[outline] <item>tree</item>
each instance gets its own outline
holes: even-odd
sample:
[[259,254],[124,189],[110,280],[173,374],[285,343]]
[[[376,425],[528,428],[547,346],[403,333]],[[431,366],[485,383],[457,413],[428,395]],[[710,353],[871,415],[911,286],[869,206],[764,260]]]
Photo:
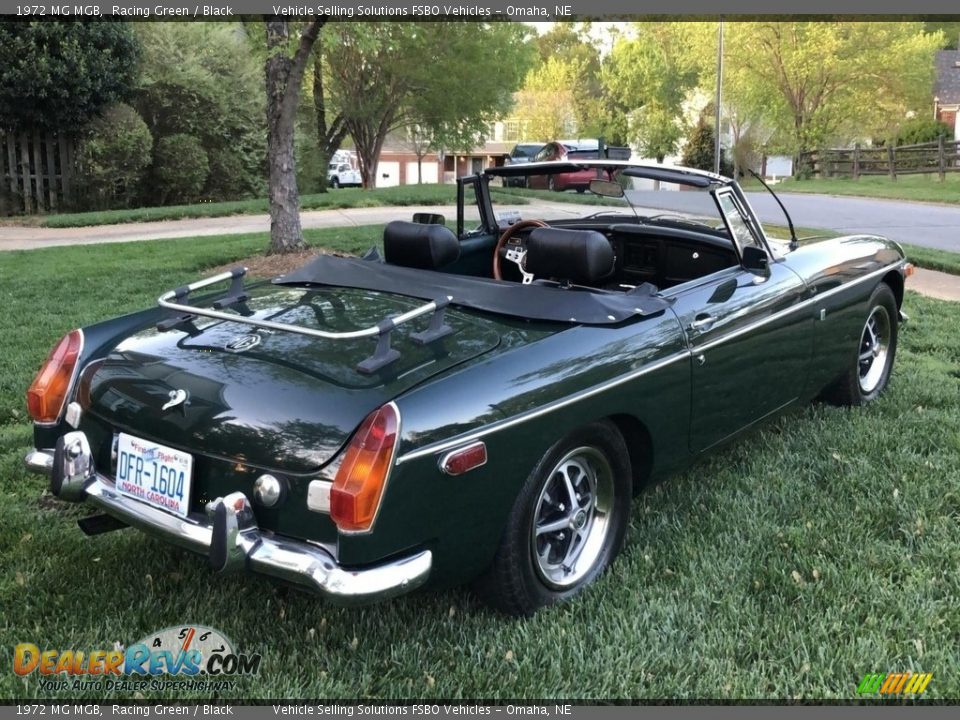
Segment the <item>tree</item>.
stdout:
[[528,30],[519,23],[439,22],[424,23],[374,22],[366,23],[338,23],[331,25],[331,43],[336,45],[336,62],[328,63],[330,93],[355,144],[364,187],[373,187],[379,154],[389,132],[415,123],[427,130],[444,149],[457,149],[474,143],[484,134],[487,124],[508,109],[528,63],[531,51],[526,42]]
[[[713,172],[715,167],[715,146],[716,138],[714,128],[702,117],[694,127],[688,140],[684,147],[681,162],[684,166],[696,168]],[[720,173],[728,175],[732,174],[732,169],[727,162],[721,149]]]
[[320,192],[327,192],[327,179],[326,168],[332,156],[340,147],[348,131],[343,115],[334,111],[325,90],[324,75],[324,31],[318,34],[314,49],[312,97],[315,115],[320,172],[318,179]]
[[683,134],[682,124],[675,111],[662,106],[657,101],[651,101],[645,105],[636,113],[633,123],[635,140],[641,153],[646,157],[654,157],[658,163],[662,163],[667,155],[674,153]]
[[297,187],[294,142],[295,117],[304,73],[313,45],[324,22],[319,20],[306,23],[293,49],[288,21],[273,17],[266,21],[267,59],[265,65],[267,105],[269,186],[269,204],[271,220],[270,254],[299,251],[305,248],[299,214],[299,192]]
[[406,131],[405,144],[415,155],[417,159],[417,184],[422,184],[422,161],[426,154],[432,150],[435,145],[434,138],[428,129],[417,123],[413,123],[405,129]]
[[615,97],[628,109],[629,122],[625,131],[629,139],[638,144],[645,153],[662,161],[664,156],[675,152],[682,134],[680,121],[684,99],[697,86],[703,64],[701,51],[704,47],[702,24],[681,22],[651,23],[633,23],[633,37],[621,37],[614,45],[609,59],[604,66],[602,80],[608,95]]
[[51,21],[35,22],[0,22],[0,129],[12,130],[29,129],[69,132],[80,130],[108,105],[127,98],[135,77],[139,52],[131,25],[117,22],[72,20],[68,22]]
[[599,49],[600,44],[591,37],[591,23],[555,23],[549,31],[536,38],[535,43],[539,52],[541,66],[552,60],[560,61],[568,68],[573,79],[571,108],[578,135],[583,137],[607,134],[606,111],[611,107],[610,98],[605,97],[601,80],[601,57]]
[[821,21],[813,22],[783,22],[729,23],[726,38],[727,68],[740,75],[741,82],[764,101],[760,104],[778,134],[782,147],[796,154],[839,139],[887,134],[911,110],[926,112],[930,102],[933,74],[933,54],[943,41],[942,33],[927,34],[920,22],[869,22]]
[[527,74],[523,87],[516,95],[516,104],[515,115],[529,137],[545,140],[558,139],[580,131],[574,108],[577,82],[577,68],[571,62],[552,57]]
[[924,22],[924,30],[932,36],[942,32],[942,40],[939,45],[940,49],[944,49],[955,50],[960,49],[960,22],[954,21],[947,22]]
[[[253,44],[238,23],[212,23],[150,22],[136,24],[136,32],[142,48],[141,72],[134,92],[134,105],[148,124],[157,148],[162,138],[181,134],[190,135],[199,141],[209,159],[210,170],[201,193],[208,199],[232,199],[263,194],[266,154],[264,145],[265,123],[262,65]],[[149,187],[151,202],[159,193],[159,188]],[[171,198],[178,195],[166,188]]]

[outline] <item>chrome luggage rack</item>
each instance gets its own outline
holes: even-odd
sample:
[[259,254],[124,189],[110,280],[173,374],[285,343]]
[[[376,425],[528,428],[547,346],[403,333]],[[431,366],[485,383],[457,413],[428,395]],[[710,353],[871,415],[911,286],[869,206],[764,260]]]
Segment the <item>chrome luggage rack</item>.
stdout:
[[[390,335],[400,325],[430,313],[431,319],[427,329],[409,336],[417,345],[424,345],[451,334],[453,329],[445,323],[445,312],[453,296],[443,296],[404,313],[386,318],[374,325],[357,330],[342,332],[332,332],[251,317],[253,313],[246,305],[249,296],[242,282],[248,268],[236,268],[166,292],[158,298],[158,306],[180,314],[157,323],[157,329],[162,332],[180,327],[192,334],[198,332],[191,322],[199,316],[240,323],[266,329],[331,340],[347,340],[371,337],[378,338],[377,346],[373,354],[358,364],[356,370],[362,374],[372,374],[400,358],[400,352],[391,346]],[[186,303],[190,293],[228,280],[232,282],[225,296],[214,301],[210,309]],[[236,306],[239,314],[223,312],[226,307]]]

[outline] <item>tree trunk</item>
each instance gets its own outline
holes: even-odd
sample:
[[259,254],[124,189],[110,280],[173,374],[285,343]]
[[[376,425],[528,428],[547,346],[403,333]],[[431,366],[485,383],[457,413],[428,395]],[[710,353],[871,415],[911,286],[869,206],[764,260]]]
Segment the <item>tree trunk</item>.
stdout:
[[265,68],[267,101],[269,186],[269,203],[271,226],[270,254],[294,252],[305,249],[299,214],[299,192],[297,187],[294,143],[295,113],[306,62],[321,25],[320,21],[311,22],[304,29],[295,55],[291,59],[286,52],[286,45],[289,34],[289,26],[285,20],[272,19],[265,22],[266,28],[268,55]]
[[321,41],[319,37],[314,50],[313,77],[313,100],[316,117],[318,152],[320,163],[320,176],[318,180],[318,192],[326,192],[328,188],[327,181],[328,167],[332,153],[326,153],[326,138],[327,132],[326,111],[323,87],[322,62],[322,50]]
[[332,121],[328,123],[324,92],[322,65],[323,58],[322,37],[318,36],[314,49],[313,80],[313,100],[316,117],[317,131],[318,153],[321,164],[321,176],[319,180],[319,192],[327,192],[327,168],[333,155],[340,147],[347,133],[347,129],[342,117],[339,113]]

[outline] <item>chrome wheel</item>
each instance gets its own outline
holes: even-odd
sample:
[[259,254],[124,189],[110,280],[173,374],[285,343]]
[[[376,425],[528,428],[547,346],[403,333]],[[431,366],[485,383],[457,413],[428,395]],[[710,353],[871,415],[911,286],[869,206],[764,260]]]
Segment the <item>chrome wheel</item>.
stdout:
[[613,472],[607,458],[598,449],[591,447],[579,447],[566,454],[554,467],[543,486],[536,504],[531,540],[531,549],[537,574],[550,587],[561,589],[575,585],[588,573],[602,553],[610,528],[610,521],[614,498]]
[[886,307],[882,305],[876,305],[870,314],[864,328],[860,344],[858,368],[860,389],[865,394],[869,394],[876,390],[883,380],[887,366],[891,340],[891,319]]

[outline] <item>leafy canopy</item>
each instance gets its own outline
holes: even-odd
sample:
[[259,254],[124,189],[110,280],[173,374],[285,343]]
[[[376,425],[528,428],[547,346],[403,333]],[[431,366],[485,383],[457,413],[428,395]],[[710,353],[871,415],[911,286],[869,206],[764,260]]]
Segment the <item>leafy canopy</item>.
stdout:
[[198,140],[217,172],[211,173],[205,194],[213,199],[256,194],[262,191],[265,156],[265,100],[260,59],[240,25],[232,23],[149,22],[137,24],[136,30],[143,48],[142,70],[136,86],[134,104],[148,125],[155,141],[175,135],[186,134]]
[[41,22],[0,22],[0,129],[12,130],[29,129],[70,132],[81,129],[106,106],[126,98],[135,79],[139,54],[137,42],[130,24],[108,21],[45,21]]
[[533,52],[526,41],[529,30],[519,23],[447,22],[417,23],[391,22],[333,23],[325,27],[324,46],[328,48],[329,90],[333,106],[338,108],[355,142],[365,185],[371,185],[376,161],[388,132],[413,124],[429,130],[437,146],[451,150],[471,147],[481,138],[489,122],[508,110]]
[[729,23],[727,36],[725,65],[734,95],[749,99],[767,117],[777,133],[781,147],[795,153],[838,141],[845,142],[857,137],[884,136],[907,117],[908,111],[929,112],[933,77],[933,55],[944,39],[941,33],[927,34],[921,22],[872,22],[822,21],[814,22],[775,22]]

